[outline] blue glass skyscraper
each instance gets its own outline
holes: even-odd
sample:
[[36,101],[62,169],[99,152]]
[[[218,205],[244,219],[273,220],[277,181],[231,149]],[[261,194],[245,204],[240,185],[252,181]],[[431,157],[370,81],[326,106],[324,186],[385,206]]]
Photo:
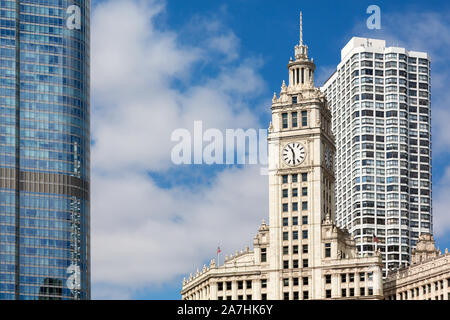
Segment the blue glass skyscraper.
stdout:
[[90,299],[90,72],[90,0],[0,0],[0,244],[0,299]]

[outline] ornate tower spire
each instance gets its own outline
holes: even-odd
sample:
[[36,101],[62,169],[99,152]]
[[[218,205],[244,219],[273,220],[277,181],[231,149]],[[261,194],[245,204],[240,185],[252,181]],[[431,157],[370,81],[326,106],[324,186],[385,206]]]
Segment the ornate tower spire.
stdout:
[[315,66],[312,58],[311,61],[308,56],[308,47],[303,41],[303,18],[302,11],[300,11],[299,28],[299,43],[295,47],[295,60],[291,59],[288,66],[290,75],[289,82],[289,89],[295,88],[295,90],[299,90],[307,88],[312,88],[314,85],[314,76]]
[[302,17],[302,13],[300,10],[300,35],[299,44],[295,46],[295,59],[297,60],[301,59],[302,60],[307,60],[308,58],[308,48],[303,42],[303,28]]
[[303,43],[303,35],[302,20],[302,11],[300,11],[300,41],[299,43],[302,47]]

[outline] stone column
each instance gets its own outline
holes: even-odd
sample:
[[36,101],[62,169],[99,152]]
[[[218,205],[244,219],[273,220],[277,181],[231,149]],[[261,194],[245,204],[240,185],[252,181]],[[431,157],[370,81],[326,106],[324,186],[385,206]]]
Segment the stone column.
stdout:
[[373,273],[373,279],[372,279],[374,295],[378,296],[382,296],[382,278],[381,271],[379,267],[375,267],[371,268],[371,270]]
[[339,297],[340,295],[340,275],[335,273],[336,274],[332,274],[332,297]]
[[429,282],[431,282],[431,299],[434,300],[435,300],[436,292],[436,286],[435,279],[433,279]]
[[261,300],[261,281],[262,280],[258,279],[254,281],[253,280],[252,287],[252,299],[255,300]]
[[355,297],[359,297],[360,295],[360,270],[356,271],[354,277]]
[[448,281],[447,279],[443,279],[443,300],[448,300],[449,292],[448,285]]
[[232,282],[232,300],[237,300],[237,282],[238,281],[234,280]]
[[217,300],[217,282],[214,282],[210,284],[210,299],[213,300]]
[[295,79],[294,72],[295,74],[295,69],[291,69],[289,73],[289,86],[294,86],[295,82],[294,84],[294,77]]

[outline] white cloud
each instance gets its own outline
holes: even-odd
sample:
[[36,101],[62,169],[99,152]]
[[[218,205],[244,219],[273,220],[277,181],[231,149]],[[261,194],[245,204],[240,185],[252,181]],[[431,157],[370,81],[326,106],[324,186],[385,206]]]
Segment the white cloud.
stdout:
[[190,190],[182,187],[169,190],[161,190],[150,180],[140,175],[120,175],[106,178],[94,176],[94,189],[91,198],[96,199],[92,207],[93,257],[93,274],[94,282],[113,284],[126,287],[138,287],[169,281],[175,276],[195,271],[202,261],[213,258],[218,242],[230,253],[237,249],[243,249],[245,244],[251,245],[252,238],[262,218],[266,217],[267,203],[266,177],[259,175],[259,170],[256,168],[248,170],[235,170],[223,172],[213,181],[212,185]]
[[[239,59],[239,40],[230,29],[212,27],[208,32],[208,41],[180,41],[179,35],[173,31],[161,30],[155,26],[155,18],[164,12],[163,3],[156,1],[120,0],[107,0],[94,7],[92,18],[92,132],[94,143],[92,150],[92,197],[91,220],[93,298],[130,298],[139,290],[159,285],[195,270],[201,263],[214,256],[218,240],[226,253],[242,248],[246,244],[250,245],[261,219],[267,215],[267,177],[259,176],[259,168],[225,169],[220,173],[207,179],[208,183],[190,189],[181,185],[171,189],[159,187],[148,173],[152,171],[164,175],[173,175],[170,153],[174,144],[170,140],[172,131],[177,128],[192,129],[194,120],[204,120],[203,128],[259,128],[258,117],[250,110],[247,97],[260,95],[265,84],[258,72],[259,63],[250,63],[244,59]],[[199,66],[213,70],[208,77],[200,73]],[[211,60],[210,55],[225,55],[225,59]]]
[[[208,48],[180,46],[174,33],[156,30],[152,21],[158,12],[152,5],[145,2],[111,0],[97,6],[93,14],[92,33],[92,87],[94,108],[93,115],[95,122],[93,133],[95,144],[93,155],[93,167],[104,170],[120,170],[126,168],[159,170],[168,168],[171,164],[169,159],[171,144],[169,139],[172,131],[177,128],[190,128],[195,120],[203,120],[206,126],[215,128],[238,127],[258,127],[257,119],[242,102],[247,94],[260,93],[264,83],[252,65],[246,63],[231,65],[215,62],[220,71],[215,77],[205,79],[201,84],[192,85],[188,83],[197,76],[196,63],[205,61],[208,52]],[[171,82],[178,79],[186,82],[188,88],[183,91],[175,89]]]

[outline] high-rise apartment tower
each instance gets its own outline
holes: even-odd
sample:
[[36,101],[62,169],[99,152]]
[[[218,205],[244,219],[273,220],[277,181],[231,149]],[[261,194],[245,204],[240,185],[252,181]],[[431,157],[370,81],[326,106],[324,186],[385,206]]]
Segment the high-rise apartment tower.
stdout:
[[377,249],[381,251],[384,264],[384,274],[390,269],[409,264],[412,250],[421,234],[432,233],[431,187],[431,121],[430,98],[430,60],[427,53],[411,51],[397,47],[387,47],[384,40],[353,38],[341,51],[341,60],[335,73],[327,80],[322,89],[326,96],[332,112],[332,130],[336,139],[335,169],[336,173],[336,220],[338,226],[347,228],[354,237],[360,253],[371,254]]

